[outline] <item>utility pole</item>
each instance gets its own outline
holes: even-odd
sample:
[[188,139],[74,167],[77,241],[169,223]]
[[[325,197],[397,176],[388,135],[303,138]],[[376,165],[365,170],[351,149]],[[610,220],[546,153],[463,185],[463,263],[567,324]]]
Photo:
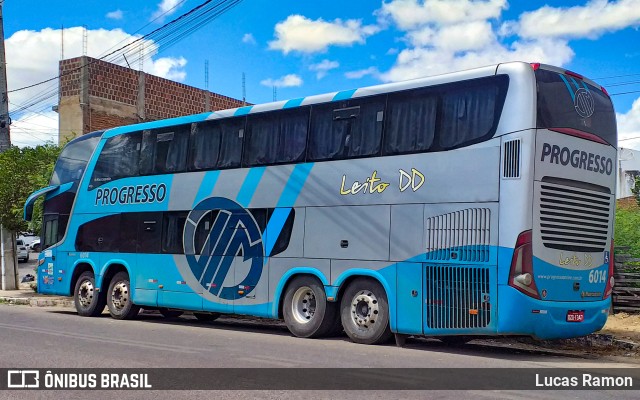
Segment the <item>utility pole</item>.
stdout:
[[[0,256],[1,290],[13,290],[18,288],[18,276],[15,234],[9,231],[0,224]],[[8,110],[8,96],[6,66],[2,6],[3,8],[3,0],[0,0],[0,101],[0,152],[7,150],[10,146],[10,134],[9,127],[11,123]]]

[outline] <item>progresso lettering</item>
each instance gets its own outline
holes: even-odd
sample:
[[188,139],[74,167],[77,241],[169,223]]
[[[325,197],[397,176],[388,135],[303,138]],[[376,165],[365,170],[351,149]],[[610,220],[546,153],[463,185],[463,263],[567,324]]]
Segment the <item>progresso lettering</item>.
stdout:
[[545,161],[548,156],[547,162],[556,164],[560,164],[564,166],[570,165],[574,168],[587,170],[603,174],[611,175],[613,170],[613,160],[605,156],[578,150],[572,150],[567,147],[561,147],[557,145],[552,145],[544,142],[542,152],[541,161]]
[[118,188],[100,188],[96,189],[96,194],[95,205],[115,205],[136,204],[161,202],[166,198],[167,190],[165,183],[159,184],[152,184],[125,186]]

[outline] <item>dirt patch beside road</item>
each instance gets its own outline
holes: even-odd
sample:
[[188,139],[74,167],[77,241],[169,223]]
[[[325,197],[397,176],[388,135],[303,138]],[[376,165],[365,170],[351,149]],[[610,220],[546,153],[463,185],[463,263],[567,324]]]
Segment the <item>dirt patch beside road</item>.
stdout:
[[640,315],[638,314],[617,313],[609,316],[606,324],[604,327],[599,333],[614,335],[619,338],[625,338],[640,344]]

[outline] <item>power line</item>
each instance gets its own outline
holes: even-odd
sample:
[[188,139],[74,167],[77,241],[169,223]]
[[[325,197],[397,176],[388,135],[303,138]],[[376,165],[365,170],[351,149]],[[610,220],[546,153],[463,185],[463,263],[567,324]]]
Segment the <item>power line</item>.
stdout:
[[[184,14],[150,33],[143,36],[100,57],[101,60],[113,63],[124,54],[129,55],[131,62],[141,61],[145,54],[159,54],[219,16],[239,4],[243,0],[208,0]],[[57,84],[54,84],[26,101],[16,110],[12,110],[13,114],[30,109],[39,103],[49,100],[57,94]],[[34,87],[57,79],[67,74],[73,73],[81,68],[77,68],[66,72],[55,77],[35,84],[12,90],[12,92]],[[176,8],[184,2],[183,0],[165,14]],[[50,106],[45,106],[41,111],[45,111]],[[160,15],[156,20],[164,16]],[[139,43],[143,46],[135,46]],[[153,50],[144,52],[150,48]]]
[[[140,37],[129,43],[99,58],[99,60],[104,60],[109,57],[115,55],[119,57],[123,49],[131,49],[133,45],[138,43],[155,35],[160,34],[159,41],[165,38],[170,38],[166,46],[169,46],[200,28],[213,19],[224,13],[241,2],[243,0],[218,0],[208,9],[204,8],[214,0],[207,0],[184,14],[149,33]],[[75,72],[80,68],[76,69],[36,83],[8,91],[10,93],[32,88],[59,78],[64,75]],[[204,18],[204,20],[192,26],[187,26],[194,21],[186,20],[193,15],[199,18]],[[172,25],[179,26],[179,29],[175,29],[166,33],[167,28],[172,27]],[[176,35],[181,29],[186,29],[185,32]],[[133,51],[140,51],[137,47]]]

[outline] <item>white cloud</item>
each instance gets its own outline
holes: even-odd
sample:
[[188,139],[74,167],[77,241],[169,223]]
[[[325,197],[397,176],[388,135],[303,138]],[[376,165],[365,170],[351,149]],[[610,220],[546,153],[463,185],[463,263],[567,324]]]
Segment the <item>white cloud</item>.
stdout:
[[49,111],[37,114],[31,113],[23,115],[19,118],[12,121],[10,136],[12,144],[22,147],[33,147],[47,143],[52,143],[57,144],[58,138],[58,117],[56,112],[49,110]]
[[616,1],[598,0],[591,0],[586,5],[566,8],[558,8],[546,6],[534,11],[523,13],[520,17],[517,29],[519,36],[527,38],[551,37],[574,38],[585,38],[596,39],[605,33],[615,31],[629,27],[637,27],[640,23],[640,0],[620,0]]
[[164,19],[164,18],[169,16],[176,12],[179,7],[180,3],[184,3],[184,0],[162,0],[155,12],[151,15],[151,20],[155,20],[156,18],[160,18],[161,23]]
[[426,24],[433,24],[442,25],[463,22],[480,21],[499,17],[503,9],[507,8],[507,0],[393,0],[388,3],[384,3],[378,13],[383,19],[390,19],[402,30],[414,29]]
[[387,72],[380,75],[383,81],[395,81],[404,80],[473,68],[502,62],[515,61],[537,61],[554,65],[563,65],[569,62],[574,56],[574,52],[565,41],[545,39],[536,41],[516,41],[510,46],[502,45],[496,41],[476,51],[468,51],[461,54],[446,49],[421,47],[403,50],[398,56],[395,65]]
[[278,79],[274,79],[270,78],[261,81],[260,84],[269,87],[298,87],[302,85],[303,81],[298,75],[294,74],[288,74]]
[[487,21],[473,21],[471,22],[445,26],[439,29],[434,29],[430,27],[425,27],[419,30],[409,32],[407,36],[414,46],[426,46],[431,45],[444,50],[455,52],[460,51],[481,49],[495,41],[495,35],[493,32],[491,24]]
[[121,20],[123,18],[123,14],[122,10],[118,9],[119,10],[112,11],[106,14],[106,18],[117,20]]
[[537,61],[561,66],[572,60],[574,53],[565,38],[525,38],[517,37],[508,43],[501,41],[503,37],[517,31],[517,24],[510,22],[498,24],[502,11],[508,7],[506,0],[394,0],[383,4],[377,14],[382,18],[392,22],[401,30],[406,31],[404,40],[408,47],[398,53],[395,64],[386,72],[377,75],[382,81],[398,81],[488,65],[508,61]]
[[360,70],[347,72],[345,73],[345,77],[349,79],[360,79],[363,77],[368,75],[379,76],[379,70],[375,67],[368,67],[370,68]]
[[[59,29],[46,28],[40,31],[18,31],[4,41],[7,63],[7,73],[9,106],[12,118],[16,121],[26,118],[18,108],[22,106],[30,106],[25,112],[48,113],[58,99],[58,79],[28,89],[12,92],[12,90],[57,77],[59,73],[60,45],[61,33]],[[108,30],[87,30],[87,56],[98,58],[111,51],[139,38],[118,29]],[[144,71],[166,78],[184,81],[185,75],[183,68],[187,62],[184,58],[161,58],[154,61],[153,57],[157,52],[157,45],[152,41],[142,41],[146,55]],[[76,57],[83,55],[82,45],[83,27],[73,27],[64,29],[64,59]],[[119,56],[114,62],[126,67],[124,58]],[[132,68],[137,68],[139,64],[129,57]],[[51,115],[57,130],[57,112]],[[138,57],[136,51],[134,57]]]
[[184,81],[186,77],[186,72],[182,69],[187,65],[187,60],[183,57],[177,58],[163,57],[155,60],[148,72],[154,75],[163,77],[167,79],[180,82]]
[[242,40],[243,43],[255,45],[256,44],[256,40],[255,39],[251,33],[247,33],[243,35]]
[[330,70],[338,68],[340,64],[336,61],[331,61],[327,59],[323,59],[320,63],[311,65],[309,68],[312,71],[316,71],[316,78],[319,80],[323,78],[327,75]]
[[[618,134],[619,140],[623,139],[640,138],[640,97],[634,101],[630,110],[625,114],[616,113],[616,117],[618,129]],[[627,148],[633,148],[640,149],[640,139],[635,139],[633,140],[623,140],[620,145]]]
[[380,28],[374,25],[363,26],[361,20],[345,20],[337,19],[331,22],[320,19],[312,20],[300,15],[291,15],[284,21],[275,25],[275,40],[269,42],[269,48],[273,50],[279,50],[286,54],[292,51],[306,53],[325,52],[329,46],[351,46],[355,43],[364,43],[366,38],[378,32]]

